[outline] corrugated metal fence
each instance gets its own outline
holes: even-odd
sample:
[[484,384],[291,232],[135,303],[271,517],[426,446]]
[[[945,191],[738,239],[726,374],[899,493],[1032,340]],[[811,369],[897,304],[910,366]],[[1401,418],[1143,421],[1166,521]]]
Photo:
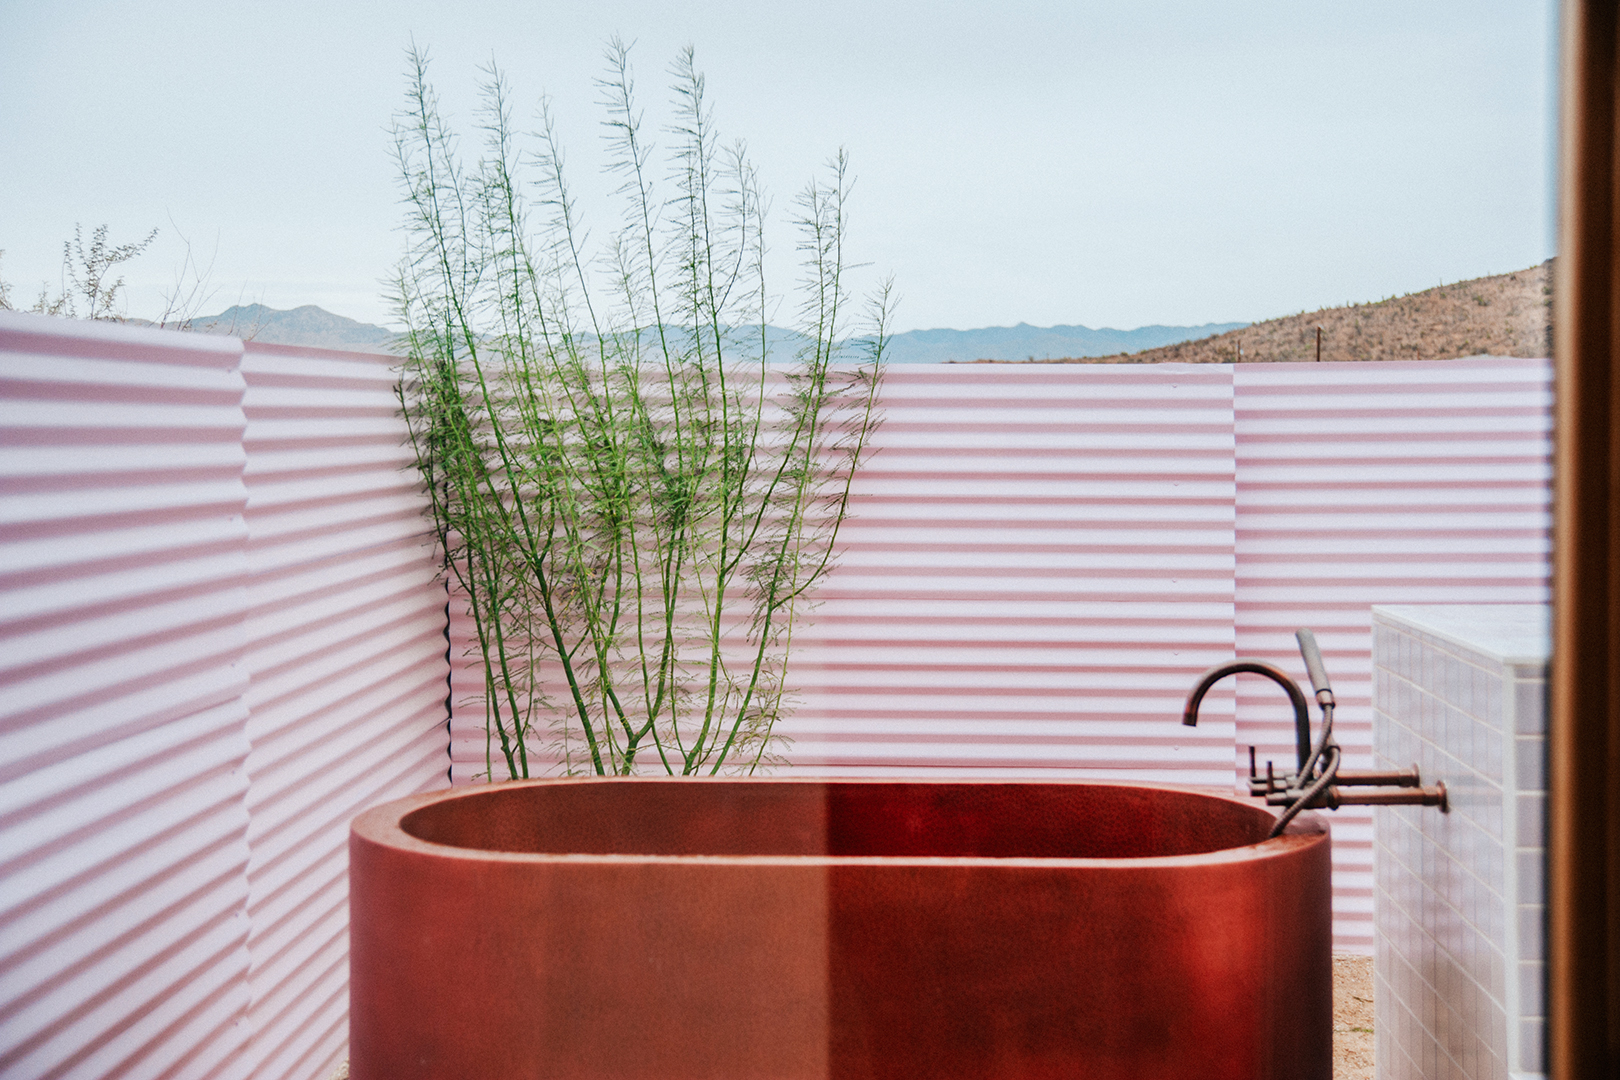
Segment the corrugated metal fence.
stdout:
[[247,905],[250,1001],[245,1077],[323,1078],[347,1043],[347,840],[349,820],[367,806],[447,784],[445,595],[430,544],[394,394],[394,358],[249,343],[243,359],[249,584],[246,630],[249,849]]
[[192,1074],[219,1068],[239,1057],[248,1002],[246,695],[247,567],[239,341],[151,334],[0,313],[4,423],[3,586],[0,767],[0,1073],[18,1077]]
[[834,775],[1027,775],[1146,779],[1196,784],[1230,783],[1233,737],[1231,694],[1214,698],[1198,729],[1176,723],[1187,689],[1202,671],[1233,654],[1234,512],[1232,377],[1229,366],[995,366],[892,369],[886,379],[878,452],[858,478],[857,515],[842,532],[840,564],[819,596],[820,606],[795,646],[793,669],[801,704],[782,730],[793,742],[788,755],[800,769]]
[[279,1077],[320,1080],[341,1058],[346,1037],[346,825],[360,807],[446,782],[444,597],[407,472],[387,357],[241,344],[236,340],[0,313],[0,553],[0,1031],[0,1073],[8,1077]]
[[[1334,728],[1348,768],[1371,768],[1371,605],[1408,603],[1545,603],[1549,596],[1552,365],[1548,361],[1481,358],[1460,361],[1241,365],[1235,369],[1237,510],[1236,643],[1239,655],[1272,661],[1304,680],[1292,630],[1301,625],[1316,629],[1339,703]],[[1366,807],[1334,811],[1335,931],[1339,948],[1372,951],[1372,818]],[[1245,677],[1238,695],[1238,745],[1292,763],[1292,736],[1280,691],[1264,679]]]
[[[445,782],[450,748],[460,782],[485,768],[475,672],[458,671],[452,740],[446,730],[445,602],[408,470],[387,358],[0,313],[0,597],[0,1072],[7,1076],[244,1076],[319,1080],[343,1053],[346,1000],[345,822],[362,806]],[[797,770],[817,774],[1119,777],[1227,786],[1247,744],[1286,761],[1292,738],[1270,684],[1226,686],[1195,731],[1177,724],[1182,695],[1201,670],[1238,652],[1300,669],[1289,635],[1298,624],[1317,628],[1342,702],[1339,731],[1352,765],[1366,763],[1371,603],[1541,601],[1546,598],[1550,372],[1546,362],[1484,359],[1420,364],[903,368],[889,374],[879,452],[862,476],[838,567],[794,656],[799,708],[783,726]],[[1336,936],[1341,949],[1369,942],[1370,850],[1366,818],[1336,817]],[[452,604],[453,654],[468,640]]]
[[[799,707],[780,727],[796,771],[825,775],[1080,776],[1227,786],[1253,743],[1261,756],[1292,762],[1291,716],[1274,684],[1250,675],[1219,684],[1193,731],[1178,724],[1183,697],[1201,671],[1235,654],[1268,659],[1305,678],[1291,633],[1302,624],[1318,630],[1341,700],[1337,729],[1350,766],[1370,766],[1370,604],[1543,602],[1547,598],[1551,366],[1542,360],[1475,358],[1424,363],[896,367],[886,375],[878,453],[857,479],[856,517],[844,528],[840,564],[822,591],[813,622],[797,634],[792,671]],[[1371,949],[1371,817],[1350,808],[1335,814],[1335,945],[1347,951]],[[457,676],[456,781],[465,783],[486,767],[472,671]],[[454,617],[459,653],[470,637]]]

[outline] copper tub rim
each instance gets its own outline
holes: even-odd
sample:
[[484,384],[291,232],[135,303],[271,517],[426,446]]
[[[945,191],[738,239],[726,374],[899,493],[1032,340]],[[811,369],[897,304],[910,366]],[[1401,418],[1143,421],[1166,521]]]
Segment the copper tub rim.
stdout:
[[1280,836],[1234,847],[1184,855],[1113,857],[745,855],[533,852],[512,852],[459,846],[421,839],[404,830],[405,818],[439,803],[521,788],[622,784],[732,784],[793,785],[828,784],[1006,786],[1066,784],[1174,792],[1222,801],[1275,818],[1275,814],[1252,798],[1183,785],[1112,780],[989,779],[841,777],[691,777],[637,776],[629,777],[552,777],[455,787],[409,796],[367,809],[353,819],[351,829],[356,838],[387,848],[448,859],[538,865],[805,866],[965,867],[1019,869],[1084,869],[1090,871],[1164,869],[1262,861],[1281,858],[1329,839],[1328,822],[1319,812],[1301,812]]

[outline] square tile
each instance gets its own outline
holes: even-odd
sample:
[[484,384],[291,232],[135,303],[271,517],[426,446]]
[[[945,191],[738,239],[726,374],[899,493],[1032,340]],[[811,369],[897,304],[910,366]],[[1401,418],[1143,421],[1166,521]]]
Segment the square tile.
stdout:
[[1545,732],[1545,696],[1546,684],[1542,681],[1519,681],[1514,684],[1515,700],[1515,730],[1521,734],[1540,734]]
[[1522,961],[1541,961],[1545,960],[1546,910],[1542,905],[1521,905],[1517,913],[1517,930],[1519,953],[1518,959]]
[[1518,963],[1517,981],[1518,985],[1518,1006],[1519,1018],[1541,1017],[1545,1015],[1545,992],[1546,972],[1544,963]]
[[1540,1072],[1545,1071],[1545,1026],[1542,1020],[1521,1020],[1519,1026],[1520,1032],[1518,1068],[1525,1071]]
[[1541,737],[1529,737],[1521,736],[1514,739],[1515,770],[1516,787],[1522,792],[1546,791],[1546,779],[1545,739]]
[[1508,1023],[1504,1005],[1500,1002],[1493,1002],[1490,1011],[1490,1019],[1481,1037],[1485,1048],[1495,1055],[1505,1055],[1507,1046],[1507,1029]]
[[1546,865],[1544,848],[1518,848],[1515,852],[1515,863],[1517,900],[1521,904],[1540,904],[1544,902]]
[[1488,705],[1488,686],[1493,679],[1490,673],[1481,668],[1476,667],[1471,670],[1471,686],[1468,704],[1468,711],[1470,716],[1486,724],[1490,724]]
[[1380,809],[1373,817],[1376,961],[1398,1003],[1402,1028],[1381,1041],[1380,1075],[1502,1077],[1517,1066],[1509,1059],[1508,1032],[1520,1033],[1519,1002],[1541,971],[1538,961],[1507,955],[1507,936],[1539,917],[1542,896],[1543,775],[1544,677],[1542,668],[1509,668],[1477,651],[1422,634],[1399,632],[1380,623],[1375,631],[1377,669],[1369,681],[1374,696],[1373,757],[1396,767],[1416,763],[1426,782],[1444,778],[1453,793],[1453,812],[1445,815],[1409,807]]
[[1539,793],[1519,794],[1516,799],[1517,835],[1516,847],[1545,847],[1545,796]]
[[1487,727],[1484,723],[1475,723],[1476,738],[1483,738],[1485,753],[1479,770],[1493,782],[1499,784],[1503,783],[1504,741],[1503,734]]

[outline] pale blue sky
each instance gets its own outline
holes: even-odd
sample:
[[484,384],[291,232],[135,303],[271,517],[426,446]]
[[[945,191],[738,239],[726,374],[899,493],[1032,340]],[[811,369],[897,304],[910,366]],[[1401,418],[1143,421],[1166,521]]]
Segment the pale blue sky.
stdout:
[[26,302],[57,272],[61,243],[76,223],[110,223],[115,241],[163,230],[150,253],[129,269],[132,314],[149,314],[180,258],[176,229],[213,268],[214,311],[242,299],[284,308],[310,302],[370,322],[389,316],[378,284],[400,253],[399,214],[387,126],[403,99],[404,51],[412,37],[432,53],[434,80],[454,116],[470,116],[478,65],[493,56],[506,70],[525,111],[543,91],[553,98],[575,183],[601,235],[608,226],[594,78],[608,36],[629,38],[650,123],[662,116],[668,63],[683,44],[694,44],[724,134],[747,138],[778,212],[776,281],[791,277],[790,197],[839,145],[848,149],[858,179],[851,241],[856,258],[898,281],[898,329],[1068,323],[1113,327],[1258,319],[1521,268],[1551,255],[1555,18],[1550,0],[1183,2],[1171,0],[963,3],[819,2],[815,4],[596,2],[367,3],[0,0],[0,270]]

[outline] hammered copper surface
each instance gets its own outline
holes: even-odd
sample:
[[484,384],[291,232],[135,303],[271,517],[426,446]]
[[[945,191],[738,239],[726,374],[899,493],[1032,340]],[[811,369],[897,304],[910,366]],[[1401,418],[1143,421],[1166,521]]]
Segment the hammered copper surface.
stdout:
[[846,1077],[1271,1077],[1327,1080],[1331,1067],[1329,839],[1314,814],[1279,839],[1262,841],[1272,815],[1245,800],[1186,791],[1107,784],[995,782],[586,780],[531,782],[421,796],[381,806],[356,819],[351,842],[351,1059],[355,1080],[449,1077],[841,1078]]

